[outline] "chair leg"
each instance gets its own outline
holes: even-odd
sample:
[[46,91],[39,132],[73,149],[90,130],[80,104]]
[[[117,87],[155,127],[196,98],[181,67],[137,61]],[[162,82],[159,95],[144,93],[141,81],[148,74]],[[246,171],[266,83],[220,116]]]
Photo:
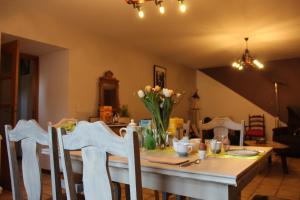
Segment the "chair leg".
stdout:
[[268,158],[268,163],[271,164],[272,164],[272,156],[271,154]]
[[121,188],[120,183],[116,182],[113,182],[114,186],[114,195],[117,200],[121,200]]
[[126,200],[130,200],[130,186],[127,184],[125,184],[125,196]]
[[166,192],[162,192],[162,200],[168,200],[168,199],[170,195],[170,194]]
[[159,200],[159,193],[156,189],[154,192],[154,198],[155,200]]

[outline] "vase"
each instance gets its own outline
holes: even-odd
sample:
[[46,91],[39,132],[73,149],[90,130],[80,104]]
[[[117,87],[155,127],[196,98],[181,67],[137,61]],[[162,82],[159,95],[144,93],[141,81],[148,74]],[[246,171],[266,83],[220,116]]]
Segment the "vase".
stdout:
[[154,128],[155,126],[153,133],[154,131],[154,137],[156,142],[156,146],[161,149],[165,149],[167,146],[167,141],[168,137],[167,137],[168,135],[166,131],[162,125],[160,125],[162,124],[158,122],[154,120],[153,119],[154,123]]

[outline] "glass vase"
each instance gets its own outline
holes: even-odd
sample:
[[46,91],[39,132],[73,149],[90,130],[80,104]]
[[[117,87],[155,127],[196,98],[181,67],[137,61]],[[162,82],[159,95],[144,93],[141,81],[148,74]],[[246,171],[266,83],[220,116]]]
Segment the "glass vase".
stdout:
[[154,129],[154,133],[156,142],[156,146],[161,149],[165,149],[167,146],[167,141],[168,137],[167,133],[161,125],[158,125],[161,123],[154,121],[155,128]]

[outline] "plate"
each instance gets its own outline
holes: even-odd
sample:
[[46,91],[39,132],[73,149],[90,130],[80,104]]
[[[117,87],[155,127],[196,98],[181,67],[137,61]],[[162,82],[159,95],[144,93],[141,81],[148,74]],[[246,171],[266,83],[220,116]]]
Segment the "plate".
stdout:
[[235,150],[231,150],[227,151],[228,156],[229,155],[238,156],[255,156],[259,154],[259,152],[255,150],[238,149],[237,149]]

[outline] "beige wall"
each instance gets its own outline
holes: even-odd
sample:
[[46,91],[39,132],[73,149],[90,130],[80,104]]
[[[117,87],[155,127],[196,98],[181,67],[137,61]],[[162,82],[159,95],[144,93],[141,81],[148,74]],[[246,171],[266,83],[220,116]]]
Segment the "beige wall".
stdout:
[[68,59],[68,50],[63,50],[44,55],[39,57],[39,65],[40,63],[39,75],[39,122],[45,127],[48,123],[50,121],[54,123],[59,121],[62,117],[70,117],[67,115],[68,111],[68,101],[69,97],[68,92],[68,66],[69,68]]
[[264,114],[266,122],[266,129],[267,139],[270,140],[272,139],[272,129],[275,125],[275,121],[274,117],[263,110],[249,101],[225,86],[203,73],[199,71],[197,73],[197,87],[199,91],[201,108],[201,118],[205,117],[228,116],[237,121],[245,120],[246,124],[248,121],[248,114]]
[[[121,35],[119,41],[115,41],[107,40],[100,35],[76,28],[70,26],[53,20],[47,13],[40,13],[38,11],[32,14],[21,8],[15,7],[13,8],[7,8],[0,12],[0,32],[6,33],[54,45],[68,49],[69,60],[60,62],[58,66],[54,63],[48,63],[41,70],[41,83],[49,83],[47,86],[41,85],[40,94],[48,95],[42,97],[39,105],[41,118],[43,125],[48,121],[56,120],[59,117],[66,116],[72,116],[81,119],[87,119],[88,117],[97,113],[98,89],[97,82],[99,77],[107,70],[111,70],[120,81],[120,104],[129,104],[129,111],[132,115],[132,117],[137,119],[149,117],[150,116],[136,96],[136,91],[145,85],[153,83],[153,63],[167,67],[167,83],[169,87],[178,91],[186,91],[185,99],[175,109],[174,115],[189,118],[189,110],[188,97],[195,91],[196,85],[196,71],[192,69],[187,68],[167,62],[162,59],[152,56],[139,50],[123,44]],[[58,90],[58,94],[66,96],[66,99],[60,97],[57,99],[51,96]],[[50,61],[55,55],[45,55],[44,60]]]

